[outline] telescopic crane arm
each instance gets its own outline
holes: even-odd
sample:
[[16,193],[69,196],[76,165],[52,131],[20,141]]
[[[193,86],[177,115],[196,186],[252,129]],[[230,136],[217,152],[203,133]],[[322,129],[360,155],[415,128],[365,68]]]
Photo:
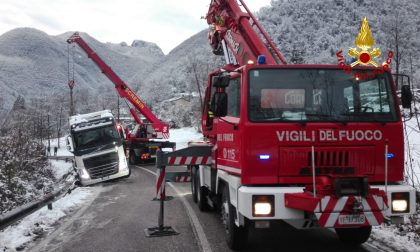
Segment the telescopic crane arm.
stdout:
[[[156,139],[157,138],[169,138],[169,125],[159,120],[154,114],[138,96],[131,89],[100,57],[95,52],[80,36],[76,31],[67,41],[69,44],[73,43],[77,43],[87,54],[89,58],[93,61],[115,86],[118,93],[121,98],[124,98],[128,101],[152,124],[154,131],[157,135]],[[130,112],[133,116],[137,123],[141,125],[142,123],[140,119],[134,109],[130,107]]]
[[[211,0],[210,6],[206,18],[208,23],[211,27],[209,34],[210,43],[213,48],[213,52],[220,55],[224,54],[228,64],[239,65],[241,66],[249,63],[249,61],[257,62],[257,57],[264,54],[267,64],[286,64],[286,60],[271,40],[267,34],[242,0]],[[246,12],[241,9],[237,1],[239,1],[244,8]]]

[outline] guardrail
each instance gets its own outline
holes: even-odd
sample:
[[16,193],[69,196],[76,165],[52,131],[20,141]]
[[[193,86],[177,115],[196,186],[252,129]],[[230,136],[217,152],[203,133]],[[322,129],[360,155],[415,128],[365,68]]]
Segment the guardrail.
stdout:
[[48,156],[47,158],[51,160],[63,160],[67,162],[72,160],[75,157],[73,156]]
[[39,209],[47,205],[50,210],[52,209],[52,202],[56,201],[67,193],[74,186],[76,181],[72,181],[67,183],[60,188],[44,196],[40,199],[34,202],[29,203],[16,208],[10,211],[0,215],[0,231],[20,220],[34,212]]

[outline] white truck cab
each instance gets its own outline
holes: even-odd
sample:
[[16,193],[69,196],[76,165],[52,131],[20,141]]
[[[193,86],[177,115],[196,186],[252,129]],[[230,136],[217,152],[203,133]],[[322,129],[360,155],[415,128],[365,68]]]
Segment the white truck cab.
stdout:
[[129,177],[131,173],[130,169],[127,163],[122,140],[118,131],[114,116],[109,110],[105,110],[86,114],[78,114],[69,118],[70,128],[70,134],[67,138],[67,149],[74,154],[74,165],[82,185],[88,185],[100,182],[114,179],[122,177]]

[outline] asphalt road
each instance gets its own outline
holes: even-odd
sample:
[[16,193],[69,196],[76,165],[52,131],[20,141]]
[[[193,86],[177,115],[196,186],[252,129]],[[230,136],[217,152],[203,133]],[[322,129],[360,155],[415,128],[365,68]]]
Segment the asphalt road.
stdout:
[[[207,252],[230,251],[225,242],[224,231],[219,214],[215,212],[201,212],[192,200],[189,183],[171,183],[167,185],[167,195],[175,196],[174,200],[165,202],[165,225],[170,225],[181,234],[174,236],[151,238],[145,236],[144,229],[156,226],[159,208],[159,203],[151,200],[155,195],[155,177],[152,173],[156,170],[153,166],[133,166],[131,178],[95,185],[105,188],[92,203],[60,221],[55,230],[39,241],[31,251],[173,251],[203,251]],[[287,224],[280,224],[269,230],[260,230],[251,229],[249,235],[249,244],[245,251],[379,251],[367,245],[356,248],[348,248],[341,244],[333,232],[326,230],[297,230]]]

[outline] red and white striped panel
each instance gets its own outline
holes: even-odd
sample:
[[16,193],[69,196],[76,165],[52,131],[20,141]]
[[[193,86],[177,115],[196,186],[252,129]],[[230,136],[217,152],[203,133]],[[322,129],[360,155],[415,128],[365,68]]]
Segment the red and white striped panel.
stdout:
[[169,137],[169,133],[162,133],[163,139],[168,139]]
[[339,224],[339,217],[345,215],[351,215],[353,214],[343,211],[347,205],[351,205],[355,197],[356,196],[345,196],[338,199],[328,196],[323,197],[316,207],[315,214],[321,227],[331,228],[351,226],[357,225],[358,226],[369,226],[367,225],[375,226],[380,225],[384,220],[384,211],[388,208],[382,197],[374,195],[370,197],[366,198],[360,197],[361,203],[363,207],[362,211],[355,215],[364,215],[365,220],[364,223],[352,224]]
[[168,157],[168,165],[210,165],[211,163],[211,157],[209,156],[182,156],[180,157]]
[[191,176],[189,175],[178,175],[175,180],[177,182],[191,182]]
[[166,173],[164,169],[157,169],[156,178],[156,199],[165,199],[165,173]]

